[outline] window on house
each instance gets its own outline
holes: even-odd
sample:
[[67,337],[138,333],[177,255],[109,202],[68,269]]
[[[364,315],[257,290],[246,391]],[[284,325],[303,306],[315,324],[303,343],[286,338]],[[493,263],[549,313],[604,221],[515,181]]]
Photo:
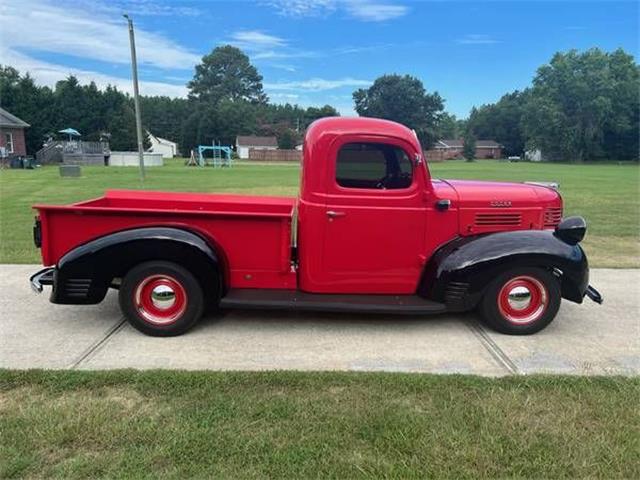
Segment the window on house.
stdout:
[[14,149],[13,138],[12,133],[8,132],[6,133],[5,134],[5,146],[7,153],[14,153]]
[[412,182],[412,164],[405,151],[392,145],[377,143],[351,143],[343,145],[338,153],[336,168],[336,180],[339,186],[350,188],[387,189],[399,189],[408,188]]

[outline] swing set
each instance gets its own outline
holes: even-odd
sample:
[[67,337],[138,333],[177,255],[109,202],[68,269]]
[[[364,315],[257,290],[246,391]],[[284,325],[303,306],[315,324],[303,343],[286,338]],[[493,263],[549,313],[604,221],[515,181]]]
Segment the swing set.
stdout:
[[[198,154],[196,159],[193,149],[191,152],[191,157],[186,166],[198,166],[202,167],[210,165],[214,167],[229,167],[233,164],[231,147],[221,145],[221,142],[214,141],[211,146],[205,145],[201,145],[197,146]],[[208,151],[212,151],[212,158],[205,157],[204,152]]]

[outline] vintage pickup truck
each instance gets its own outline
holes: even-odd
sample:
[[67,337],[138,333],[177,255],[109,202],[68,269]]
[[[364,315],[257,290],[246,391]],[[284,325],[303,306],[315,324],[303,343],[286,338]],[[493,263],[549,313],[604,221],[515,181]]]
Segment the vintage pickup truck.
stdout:
[[53,285],[50,301],[57,304],[96,304],[103,300],[109,288],[118,288],[121,310],[134,327],[150,335],[167,336],[183,333],[197,322],[207,307],[314,310],[423,315],[477,309],[489,327],[511,335],[537,333],[555,318],[562,298],[581,303],[585,295],[600,303],[601,295],[589,285],[587,259],[579,243],[586,233],[586,223],[580,216],[562,220],[562,198],[556,190],[545,185],[432,179],[415,132],[394,122],[365,118],[328,118],[314,122],[305,133],[299,198],[110,190],[103,197],[65,206],[38,205],[33,237],[47,267],[30,278],[33,289],[41,292],[44,285]]

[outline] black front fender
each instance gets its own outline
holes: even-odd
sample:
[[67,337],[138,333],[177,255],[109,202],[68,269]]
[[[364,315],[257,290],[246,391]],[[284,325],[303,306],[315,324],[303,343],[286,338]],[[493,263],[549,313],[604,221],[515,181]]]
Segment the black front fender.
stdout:
[[189,270],[199,281],[205,293],[213,297],[219,295],[222,280],[219,257],[210,244],[203,238],[192,232],[176,228],[160,227],[150,227],[127,230],[107,235],[90,241],[75,248],[62,257],[55,269],[51,302],[61,304],[94,304],[102,301],[114,278],[122,277],[133,267],[143,262],[157,260],[174,261]]
[[503,232],[479,236],[457,238],[438,249],[426,266],[419,287],[418,293],[427,298],[446,303],[450,310],[467,310],[475,307],[488,284],[498,275],[507,270],[520,267],[535,267],[546,268],[556,273],[560,278],[563,297],[580,304],[588,287],[588,261],[580,245],[570,245],[557,238],[551,231],[527,230],[525,231]]

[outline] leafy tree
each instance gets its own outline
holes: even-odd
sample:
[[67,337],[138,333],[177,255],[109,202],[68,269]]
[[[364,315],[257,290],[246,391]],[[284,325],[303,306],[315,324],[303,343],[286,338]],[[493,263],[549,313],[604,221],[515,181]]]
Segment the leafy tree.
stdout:
[[464,138],[463,149],[463,155],[466,160],[470,162],[475,159],[476,145],[476,139],[472,132],[467,132]]
[[427,93],[421,81],[413,76],[403,75],[381,75],[370,88],[357,90],[353,94],[355,109],[359,115],[364,116],[389,119],[403,124],[416,131],[424,147],[427,148],[435,142],[437,135],[437,129],[439,118],[443,112],[444,102],[437,92],[432,94]]
[[330,117],[340,116],[339,112],[333,107],[329,105],[325,105],[319,108],[313,107],[308,107],[305,113],[304,118],[304,126],[305,128],[314,121],[321,118]]
[[55,116],[55,111],[52,107],[53,101],[53,92],[47,87],[37,87],[32,78],[27,74],[23,76],[14,68],[0,66],[0,101],[3,108],[16,115],[31,125],[29,128],[25,129],[25,139],[27,152],[31,153],[37,151],[41,146],[46,136],[52,129],[51,124]]
[[277,138],[278,142],[278,147],[281,149],[294,149],[297,144],[299,139],[297,134],[296,134],[295,130],[291,129],[284,129]]
[[135,125],[135,113],[133,108],[126,102],[122,102],[119,106],[114,109],[106,126],[106,130],[110,133],[110,148],[115,151],[137,151],[137,137]]
[[[25,132],[28,154],[35,154],[49,135],[56,136],[59,129],[72,126],[80,131],[83,139],[98,140],[103,133],[109,133],[111,147],[115,150],[133,150],[137,149],[134,108],[132,98],[111,85],[100,91],[94,83],[83,85],[73,75],[58,82],[54,90],[36,85],[28,74],[22,76],[15,68],[0,65],[0,99],[4,108],[32,125]],[[291,143],[286,138],[292,130],[297,134],[302,131],[314,120],[321,117],[338,115],[337,111],[330,106],[304,108],[298,105],[274,105],[228,95],[215,101],[161,97],[141,97],[143,128],[159,136],[178,142],[183,155],[188,155],[190,150],[200,144],[210,144],[215,140],[227,145],[233,144],[237,135],[248,134],[267,134],[285,138],[282,142]]]
[[195,110],[186,118],[182,126],[180,145],[182,154],[187,157],[190,155],[191,150],[195,149],[199,143],[198,140],[198,132],[201,114],[201,111]]
[[542,151],[545,156],[552,159],[581,161],[618,156],[622,158],[638,158],[638,111],[640,107],[638,93],[640,86],[639,69],[632,56],[619,49],[610,54],[595,48],[582,53],[575,50],[564,53],[556,53],[550,63],[540,67],[534,79],[530,98],[524,111],[523,122],[529,145]]
[[459,138],[464,130],[463,125],[460,125],[462,121],[457,119],[455,115],[444,112],[439,118],[436,130],[437,130],[437,135],[439,139],[455,139]]
[[188,84],[190,98],[205,102],[216,103],[224,99],[234,101],[245,101],[255,103],[266,103],[268,99],[263,90],[262,77],[250,62],[248,57],[239,49],[229,45],[215,48],[210,54],[204,56],[201,63],[196,65],[194,78]]
[[[183,98],[171,98],[163,96],[152,96],[146,97],[140,97],[141,105],[143,128],[149,131],[159,137],[165,138],[175,142],[180,143],[182,134],[182,126],[193,109],[189,101]],[[182,154],[190,153],[187,151]]]
[[494,104],[483,105],[477,109],[473,108],[468,119],[467,128],[471,130],[477,138],[495,140],[504,146],[504,153],[508,155],[522,155],[525,149],[525,133],[521,122],[525,107],[530,96],[530,92],[526,90],[521,92],[517,91],[504,95],[499,101]]

